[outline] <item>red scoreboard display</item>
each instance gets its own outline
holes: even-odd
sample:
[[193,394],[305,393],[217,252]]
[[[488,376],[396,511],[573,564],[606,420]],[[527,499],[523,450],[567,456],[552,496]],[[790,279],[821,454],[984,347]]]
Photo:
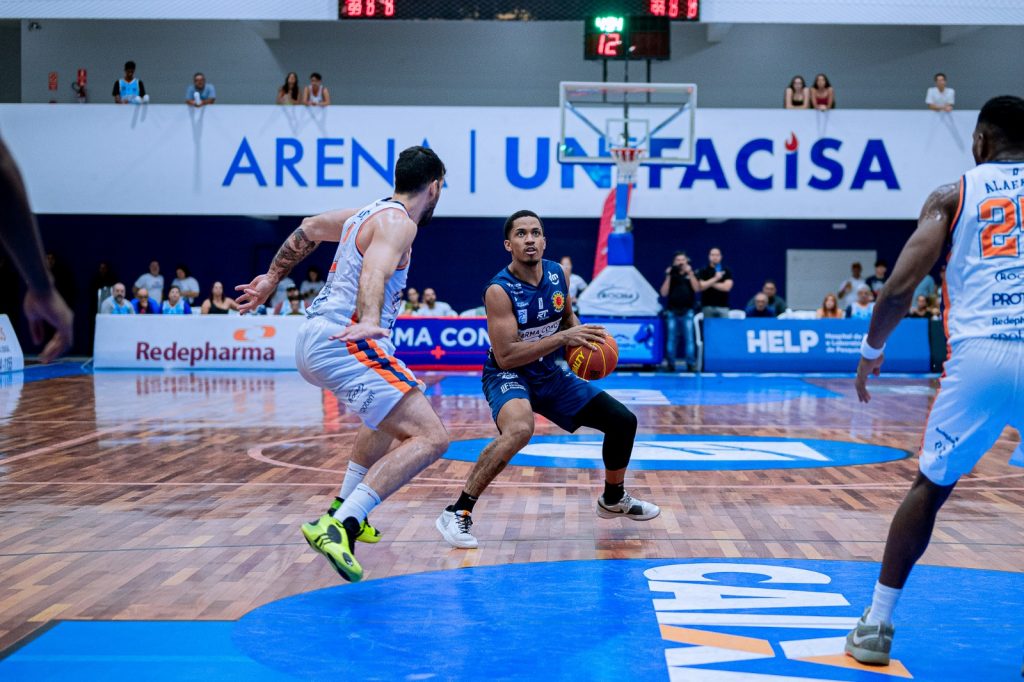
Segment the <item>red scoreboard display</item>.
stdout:
[[338,0],[338,15],[340,19],[378,20],[425,19],[460,20],[518,20],[559,21],[584,19],[588,14],[603,12],[620,16],[645,16],[684,21],[698,21],[700,16],[700,0]]
[[587,18],[585,25],[584,46],[584,58],[590,60],[666,60],[670,58],[670,23],[668,18],[645,15],[639,16],[599,16]]

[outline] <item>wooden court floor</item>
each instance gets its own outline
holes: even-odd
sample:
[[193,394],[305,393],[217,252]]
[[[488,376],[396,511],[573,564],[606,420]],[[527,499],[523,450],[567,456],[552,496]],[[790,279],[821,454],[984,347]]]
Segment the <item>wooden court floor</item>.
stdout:
[[[337,491],[357,421],[294,374],[111,372],[1,385],[0,401],[0,652],[54,620],[232,620],[269,601],[339,583],[337,576],[301,539],[298,524],[319,515]],[[433,525],[439,510],[457,495],[471,464],[442,458],[372,514],[385,540],[357,551],[370,580],[422,571],[481,565],[577,559],[711,557],[880,560],[889,520],[917,468],[913,457],[859,466],[731,471],[638,470],[627,478],[628,489],[661,505],[662,517],[645,524],[597,519],[592,508],[602,486],[600,469],[509,466],[476,507],[474,531],[482,543],[478,550],[452,550],[439,537]],[[642,433],[804,438],[885,445],[916,453],[935,384],[928,378],[883,379],[870,406],[857,404],[850,378],[792,380],[815,391],[765,399],[752,378],[734,401],[702,401],[701,384],[690,378],[690,404],[635,405]],[[959,487],[942,514],[924,564],[1020,571],[1024,563],[1024,471],[1005,464],[1020,437],[1008,429],[993,451]],[[430,398],[456,441],[495,434],[485,401],[470,390],[446,390],[447,377],[427,376]],[[539,419],[537,434],[563,433]]]

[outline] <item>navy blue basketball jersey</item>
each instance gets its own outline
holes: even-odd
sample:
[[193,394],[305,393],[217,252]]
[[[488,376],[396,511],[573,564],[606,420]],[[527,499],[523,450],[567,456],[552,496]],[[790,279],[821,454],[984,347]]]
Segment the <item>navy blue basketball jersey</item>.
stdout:
[[[542,260],[543,275],[539,284],[535,286],[517,278],[505,267],[488,282],[485,291],[495,284],[500,285],[510,298],[517,320],[519,335],[524,342],[535,342],[559,332],[566,301],[567,284],[560,264],[552,261]],[[526,377],[546,375],[557,369],[554,360],[554,352],[516,370]],[[498,369],[491,352],[485,368]]]

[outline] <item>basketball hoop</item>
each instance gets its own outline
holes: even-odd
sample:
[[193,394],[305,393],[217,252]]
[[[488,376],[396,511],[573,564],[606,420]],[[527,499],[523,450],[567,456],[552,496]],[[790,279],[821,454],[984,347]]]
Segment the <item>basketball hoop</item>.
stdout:
[[639,166],[645,152],[644,148],[634,147],[612,147],[610,151],[615,163],[617,170],[617,175],[616,182],[622,184],[634,184]]

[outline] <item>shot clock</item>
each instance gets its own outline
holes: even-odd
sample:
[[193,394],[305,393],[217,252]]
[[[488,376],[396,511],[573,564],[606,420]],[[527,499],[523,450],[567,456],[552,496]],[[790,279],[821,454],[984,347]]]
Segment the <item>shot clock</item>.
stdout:
[[630,16],[594,16],[585,20],[584,50],[584,58],[590,60],[666,60],[670,58],[670,25],[668,16],[634,15]]

